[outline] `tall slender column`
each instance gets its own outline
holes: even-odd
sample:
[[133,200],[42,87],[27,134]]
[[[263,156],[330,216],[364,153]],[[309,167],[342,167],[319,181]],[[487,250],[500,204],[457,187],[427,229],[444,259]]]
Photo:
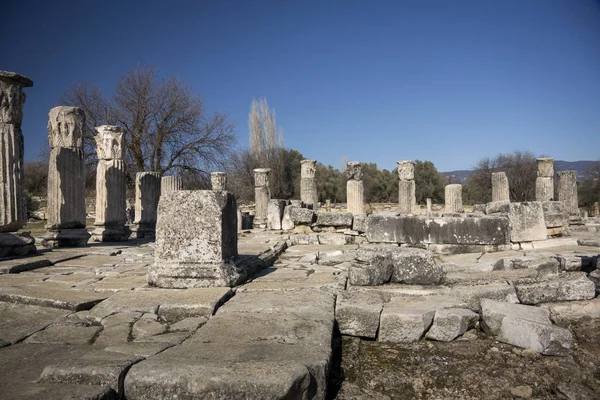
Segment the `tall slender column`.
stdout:
[[255,208],[254,227],[261,228],[267,228],[268,205],[271,197],[270,186],[270,173],[271,169],[267,168],[262,168],[258,169],[254,169],[255,187]]
[[177,190],[183,190],[183,184],[181,176],[164,176],[161,180],[161,195]]
[[492,202],[501,201],[510,201],[509,183],[505,172],[494,172],[491,174],[492,186]]
[[90,236],[86,228],[85,185],[83,138],[85,123],[85,114],[82,108],[61,106],[51,109],[49,113],[48,132],[50,148],[50,155],[48,177],[48,215],[46,227],[48,231],[43,238],[43,245],[50,247],[86,246]]
[[301,160],[301,201],[305,203],[308,208],[312,209],[316,209],[318,201],[318,195],[315,177],[316,171],[316,160]]
[[554,160],[551,158],[537,158],[537,163],[536,195],[536,201],[549,201],[554,199]]
[[360,162],[348,162],[346,173],[348,178],[347,185],[347,205],[348,211],[354,215],[360,215],[364,214],[364,190],[362,178],[362,166]]
[[24,201],[23,183],[24,145],[21,127],[23,115],[23,109],[26,98],[23,88],[33,86],[32,80],[19,74],[0,70],[0,256],[15,255],[23,255],[36,252],[35,240],[27,233],[13,234],[23,226],[26,220],[26,211]]
[[211,175],[211,182],[212,190],[215,191],[223,191],[227,190],[227,177],[225,172],[212,172]]
[[562,171],[558,172],[558,200],[563,202],[571,215],[579,215],[577,185],[577,172],[572,170],[570,171]]
[[155,238],[157,211],[158,204],[161,192],[161,177],[159,172],[137,172],[136,177],[135,217],[133,233],[136,238]]
[[445,212],[450,213],[460,213],[464,212],[462,201],[462,184],[451,184],[446,186],[445,187]]
[[123,241],[128,239],[131,231],[125,226],[126,218],[126,174],[123,156],[124,151],[122,143],[124,131],[116,126],[105,125],[95,128],[97,134],[95,138],[97,146],[98,161],[96,183],[96,219],[95,224],[96,228],[92,234],[92,240],[102,242]]
[[403,214],[412,214],[416,206],[416,190],[414,178],[414,161],[397,161],[398,166],[397,168],[399,180],[399,212]]

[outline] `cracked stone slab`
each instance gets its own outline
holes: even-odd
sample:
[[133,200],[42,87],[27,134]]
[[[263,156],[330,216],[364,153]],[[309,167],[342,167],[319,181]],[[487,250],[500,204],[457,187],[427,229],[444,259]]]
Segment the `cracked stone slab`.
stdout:
[[517,346],[523,348],[531,349],[545,355],[565,356],[569,354],[573,341],[571,332],[567,329],[550,324],[546,324],[529,320],[507,316],[502,320],[500,332],[498,336],[499,341]]
[[15,343],[54,323],[64,319],[67,315],[71,314],[71,311],[64,310],[45,307],[0,302],[0,339],[8,343]]
[[449,342],[460,336],[470,329],[474,327],[479,318],[479,314],[467,309],[453,308],[451,309],[446,309],[436,310],[435,313],[432,325],[426,334],[427,339],[439,341]]
[[481,326],[484,332],[489,335],[497,335],[500,333],[502,322],[506,317],[518,318],[544,324],[551,324],[549,311],[547,309],[519,304],[512,304],[486,299],[482,299],[481,304]]
[[62,360],[51,363],[44,368],[40,376],[39,382],[44,383],[72,383],[103,386],[108,386],[122,395],[123,393],[122,383],[129,367],[144,358],[135,355],[99,350],[94,350],[85,353],[78,357],[67,360]]
[[19,258],[8,260],[0,261],[0,275],[5,274],[13,274],[45,267],[52,265],[52,262],[45,257],[37,255],[38,256],[34,256],[23,258]]
[[213,287],[211,288],[171,289],[145,289],[130,291],[121,291],[112,295],[92,309],[91,312],[96,315],[105,316],[119,312],[133,311],[156,314],[173,323],[185,318],[195,316],[208,316],[213,314],[219,306],[231,296],[233,292],[230,288],[222,287]]
[[53,384],[31,383],[28,383],[16,386],[0,387],[1,392],[7,399],[16,400],[40,400],[38,399],[51,400],[77,399],[80,400],[118,400],[118,395],[114,390],[108,387],[104,386],[69,384]]
[[39,283],[17,286],[0,286],[0,301],[13,302],[22,304],[35,305],[77,311],[88,310],[106,298],[107,294],[97,293],[87,290],[71,289],[65,290],[65,286],[60,284],[44,283]]
[[28,343],[52,343],[70,345],[68,344],[81,345],[90,344],[102,327],[96,326],[89,326],[63,325],[53,325],[30,336],[25,342]]
[[120,353],[148,358],[149,357],[157,354],[174,345],[173,343],[163,342],[126,342],[128,343],[117,344],[111,345],[104,348],[107,352]]

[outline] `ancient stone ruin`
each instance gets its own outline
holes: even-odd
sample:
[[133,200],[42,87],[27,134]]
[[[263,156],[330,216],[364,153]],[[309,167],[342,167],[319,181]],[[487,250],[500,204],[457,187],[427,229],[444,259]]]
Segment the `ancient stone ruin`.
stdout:
[[211,182],[212,190],[217,191],[223,191],[227,190],[227,178],[226,173],[222,172],[212,172],[211,175]]
[[267,226],[268,208],[269,202],[271,198],[270,183],[270,169],[266,168],[260,168],[258,169],[254,169],[255,195],[255,200],[256,204],[255,208],[254,225],[259,228],[264,228]]
[[181,176],[165,176],[161,178],[161,196],[167,193],[177,190],[183,190],[183,182]]
[[90,237],[86,227],[85,190],[84,156],[83,149],[83,138],[85,123],[85,114],[82,108],[61,106],[52,109],[49,113],[48,132],[50,148],[50,155],[48,177],[48,214],[46,226],[47,234],[43,237],[44,245],[51,247],[74,247],[86,246]]
[[135,227],[131,230],[135,238],[154,238],[156,225],[158,203],[161,196],[161,177],[159,172],[137,172],[136,177],[135,217],[134,221]]
[[318,194],[317,190],[315,177],[316,171],[316,160],[301,160],[301,178],[300,182],[301,192],[300,194],[301,200],[308,208],[313,209],[317,207],[318,199]]
[[131,231],[125,226],[126,218],[125,214],[126,204],[126,175],[124,159],[123,136],[124,131],[120,127],[104,125],[96,128],[96,138],[98,161],[96,180],[96,214],[95,229],[92,233],[92,241],[107,242],[127,240]]
[[347,185],[347,210],[354,215],[360,215],[364,214],[364,191],[362,179],[362,165],[358,162],[348,162],[346,173],[348,178]]
[[0,70],[0,208],[0,255],[4,256],[11,255],[23,255],[36,252],[34,239],[28,233],[16,233],[26,221],[26,212],[24,203],[23,182],[24,146],[21,125],[23,117],[23,109],[26,98],[23,88],[34,86],[32,80],[19,74]]
[[416,206],[416,194],[415,192],[416,188],[414,178],[414,161],[398,161],[398,165],[397,169],[399,181],[398,180],[399,188],[399,212],[403,214],[412,214]]

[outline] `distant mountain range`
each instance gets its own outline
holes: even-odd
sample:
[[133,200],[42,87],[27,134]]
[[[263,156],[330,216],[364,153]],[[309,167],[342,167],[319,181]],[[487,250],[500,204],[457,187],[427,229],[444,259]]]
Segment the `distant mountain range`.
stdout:
[[[567,170],[573,170],[577,171],[578,180],[584,180],[588,175],[589,171],[597,161],[571,161],[554,160],[554,168],[555,172]],[[457,171],[441,172],[446,177],[452,177],[452,182],[461,183],[466,183],[472,174],[472,170],[455,170]]]

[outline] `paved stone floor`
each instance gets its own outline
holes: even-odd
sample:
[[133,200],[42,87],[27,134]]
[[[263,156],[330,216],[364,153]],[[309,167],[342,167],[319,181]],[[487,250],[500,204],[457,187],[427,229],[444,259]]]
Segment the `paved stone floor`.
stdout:
[[[112,245],[93,244],[86,248],[43,251],[32,257],[0,261],[0,397],[10,399],[109,399],[113,398],[142,399],[242,398],[255,399],[300,398],[384,398],[389,395],[356,385],[354,364],[343,364],[336,318],[336,301],[352,293],[376,293],[383,303],[404,296],[444,295],[456,297],[472,308],[477,308],[479,298],[493,293],[500,297],[513,292],[518,283],[539,281],[538,271],[531,269],[492,271],[490,266],[502,257],[520,255],[524,252],[473,254],[440,257],[446,272],[445,284],[430,287],[393,284],[375,287],[354,287],[347,284],[349,266],[360,244],[345,244],[348,238],[342,234],[298,235],[255,231],[240,234],[239,253],[247,257],[271,254],[286,242],[289,246],[273,265],[263,270],[251,281],[237,288],[160,289],[147,287],[146,268],[154,261],[152,242],[134,241]],[[577,246],[573,238],[555,240],[550,250],[534,250],[568,254],[600,254],[600,248]],[[596,318],[600,318],[600,306],[594,301],[581,307]],[[340,364],[347,369],[346,380],[340,380]],[[355,346],[351,340],[345,347],[347,357]],[[379,342],[364,342],[367,347]]]

